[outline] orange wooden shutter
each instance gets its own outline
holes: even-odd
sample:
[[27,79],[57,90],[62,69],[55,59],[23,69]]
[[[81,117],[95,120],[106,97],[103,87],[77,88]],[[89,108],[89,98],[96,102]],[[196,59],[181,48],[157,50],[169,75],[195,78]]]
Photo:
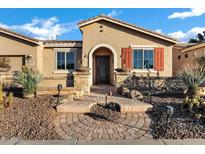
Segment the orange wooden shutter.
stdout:
[[154,69],[158,71],[164,71],[164,48],[155,48],[154,55]]
[[122,64],[122,68],[125,68],[132,69],[133,65],[132,66],[133,61],[132,58],[133,60],[132,55],[132,48],[122,48],[122,60],[121,58]]

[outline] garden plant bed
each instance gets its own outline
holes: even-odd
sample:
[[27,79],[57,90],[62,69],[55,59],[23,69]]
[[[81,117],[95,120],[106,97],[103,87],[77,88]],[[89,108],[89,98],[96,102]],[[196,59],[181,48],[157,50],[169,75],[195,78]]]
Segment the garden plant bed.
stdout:
[[56,112],[50,100],[54,99],[55,98],[51,95],[40,95],[36,97],[38,98],[29,99],[25,99],[16,97],[14,97],[14,102],[11,107],[6,108],[3,112],[0,112],[0,140],[10,139],[12,137],[19,137],[26,140],[28,139],[31,140],[41,140],[60,139],[54,128],[55,127],[53,122],[56,116]]
[[117,106],[116,110],[110,109],[112,108],[108,107],[114,104],[115,106],[115,103],[111,103],[113,102],[106,104],[108,105],[102,104],[96,104],[92,106],[89,113],[85,113],[85,115],[87,115],[91,117],[95,120],[100,121],[114,121],[118,119],[119,117],[120,119],[120,107],[117,103],[116,107]]
[[[160,95],[156,96],[152,96],[152,103],[150,104],[154,105],[153,111],[150,113],[150,117],[152,121],[152,126],[151,124],[153,138],[158,139],[176,139],[197,138],[205,138],[205,120],[201,119],[197,119],[193,117],[194,116],[189,113],[180,111],[180,103],[182,103],[184,97],[180,95]],[[166,123],[166,117],[167,119],[166,112],[166,105],[170,105],[170,106],[174,107],[174,112],[167,126]],[[143,100],[148,103],[149,103],[149,99],[147,97]]]

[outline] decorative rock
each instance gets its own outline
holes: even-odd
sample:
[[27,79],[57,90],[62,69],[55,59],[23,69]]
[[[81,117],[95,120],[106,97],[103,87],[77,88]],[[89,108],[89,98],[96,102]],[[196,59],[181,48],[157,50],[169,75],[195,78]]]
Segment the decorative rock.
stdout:
[[54,97],[49,95],[45,95],[43,96],[37,96],[37,98],[29,99],[21,99],[23,98],[14,97],[14,102],[12,106],[7,108],[4,112],[0,112],[0,139],[2,138],[9,139],[13,137],[21,137],[22,139],[29,140],[49,140],[56,139],[56,140],[60,139],[60,136],[56,133],[55,128],[54,122],[53,122],[56,116],[56,110],[51,107],[50,103],[50,99]]
[[135,90],[131,90],[129,93],[128,98],[132,99],[136,98],[141,99],[143,98],[143,96],[139,91]]
[[122,96],[126,96],[127,97],[129,93],[129,89],[124,87],[122,87]]

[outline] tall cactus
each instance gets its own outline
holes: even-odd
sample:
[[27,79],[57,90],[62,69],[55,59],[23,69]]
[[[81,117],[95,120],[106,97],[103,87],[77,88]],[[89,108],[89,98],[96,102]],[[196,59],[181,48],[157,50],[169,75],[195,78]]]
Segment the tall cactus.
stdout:
[[4,85],[0,84],[0,111],[4,109],[3,96],[3,86]]
[[9,101],[9,105],[10,107],[13,103],[13,93],[11,92],[9,92],[9,99],[8,97]]

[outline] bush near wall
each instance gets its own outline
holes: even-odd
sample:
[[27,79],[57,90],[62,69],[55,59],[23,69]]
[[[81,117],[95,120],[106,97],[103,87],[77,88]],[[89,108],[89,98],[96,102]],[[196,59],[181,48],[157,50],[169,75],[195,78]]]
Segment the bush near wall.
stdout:
[[[169,94],[176,93],[185,93],[186,89],[186,85],[180,80],[174,77],[150,77],[150,80],[152,92],[153,94],[156,93],[165,93]],[[138,77],[133,75],[126,78],[121,85],[123,87],[125,87],[131,90],[132,89],[138,90],[144,93],[148,92],[150,88],[149,87],[149,79],[146,77]]]

